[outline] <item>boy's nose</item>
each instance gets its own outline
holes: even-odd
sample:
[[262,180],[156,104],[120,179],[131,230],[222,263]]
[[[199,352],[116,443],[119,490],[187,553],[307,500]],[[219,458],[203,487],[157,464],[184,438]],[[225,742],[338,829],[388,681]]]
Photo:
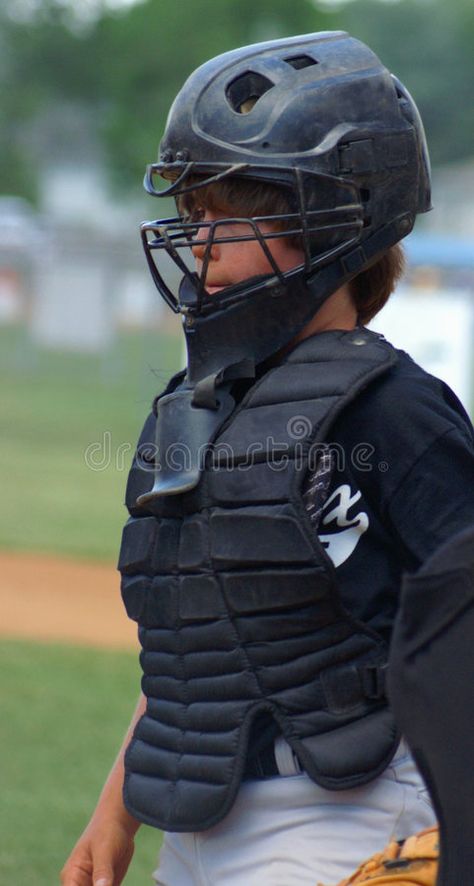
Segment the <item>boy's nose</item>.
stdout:
[[[199,260],[203,260],[208,247],[210,228],[201,228],[196,232],[196,236],[192,240],[191,248],[194,258]],[[210,250],[210,260],[216,260],[219,256],[219,249],[216,244],[212,243]]]

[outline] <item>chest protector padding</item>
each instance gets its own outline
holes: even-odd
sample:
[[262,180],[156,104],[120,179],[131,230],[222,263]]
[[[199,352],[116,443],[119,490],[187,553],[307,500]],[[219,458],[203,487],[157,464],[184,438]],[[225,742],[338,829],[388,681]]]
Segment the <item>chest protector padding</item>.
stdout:
[[326,439],[334,418],[359,392],[395,364],[396,352],[375,334],[362,330],[348,333],[328,332],[306,340],[253,385],[217,435],[198,486],[192,492],[160,498],[139,509],[135,499],[153,486],[151,462],[155,418],[151,415],[145,425],[128,482],[127,503],[131,516],[125,527],[120,557],[123,596],[129,616],[138,622],[147,713],[140,719],[126,754],[125,803],[133,816],[157,827],[178,831],[204,830],[218,822],[232,806],[242,776],[252,721],[262,711],[270,712],[311,778],[329,789],[349,788],[365,783],[382,771],[393,755],[398,738],[379,680],[388,653],[381,638],[346,612],[339,599],[334,568],[320,543],[303,504],[301,485],[320,442]]

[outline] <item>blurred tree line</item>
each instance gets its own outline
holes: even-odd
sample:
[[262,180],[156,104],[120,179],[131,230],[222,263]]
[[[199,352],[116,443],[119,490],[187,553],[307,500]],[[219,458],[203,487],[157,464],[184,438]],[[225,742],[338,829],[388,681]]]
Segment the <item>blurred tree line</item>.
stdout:
[[113,9],[108,0],[2,0],[0,19],[0,193],[17,193],[36,200],[42,164],[58,151],[82,159],[93,143],[118,191],[139,190],[145,162],[153,160],[170,103],[188,74],[205,59],[236,46],[264,39],[319,30],[344,29],[366,41],[414,93],[424,119],[434,164],[457,160],[473,155],[474,133],[474,104],[471,97],[474,80],[474,3],[470,0],[355,0],[334,6],[311,0],[177,0],[173,4],[158,0],[145,0]]

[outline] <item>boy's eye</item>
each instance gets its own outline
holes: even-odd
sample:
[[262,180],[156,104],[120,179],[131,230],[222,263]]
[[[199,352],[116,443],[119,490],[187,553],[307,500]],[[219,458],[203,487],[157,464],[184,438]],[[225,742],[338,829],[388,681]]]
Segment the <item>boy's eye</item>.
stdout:
[[[205,218],[205,210],[198,207],[197,208],[193,208],[189,211],[185,212],[182,217],[182,222],[186,225],[191,226],[195,224],[197,225]],[[185,237],[190,242],[194,240],[198,233],[198,228],[188,227],[185,230]]]
[[188,215],[186,221],[192,223],[199,222],[203,220],[205,215],[205,210],[199,207],[195,207]]

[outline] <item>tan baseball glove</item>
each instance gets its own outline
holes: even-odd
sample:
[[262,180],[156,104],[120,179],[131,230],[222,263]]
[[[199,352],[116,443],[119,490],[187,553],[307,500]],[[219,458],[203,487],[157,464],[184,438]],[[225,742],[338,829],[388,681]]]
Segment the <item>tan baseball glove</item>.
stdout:
[[436,886],[439,852],[438,840],[439,836],[438,828],[434,827],[410,837],[403,843],[392,842],[381,852],[376,854],[362,864],[351,877],[340,882],[337,886],[359,886],[359,884],[368,884],[368,886],[391,886],[395,884],[399,886]]

